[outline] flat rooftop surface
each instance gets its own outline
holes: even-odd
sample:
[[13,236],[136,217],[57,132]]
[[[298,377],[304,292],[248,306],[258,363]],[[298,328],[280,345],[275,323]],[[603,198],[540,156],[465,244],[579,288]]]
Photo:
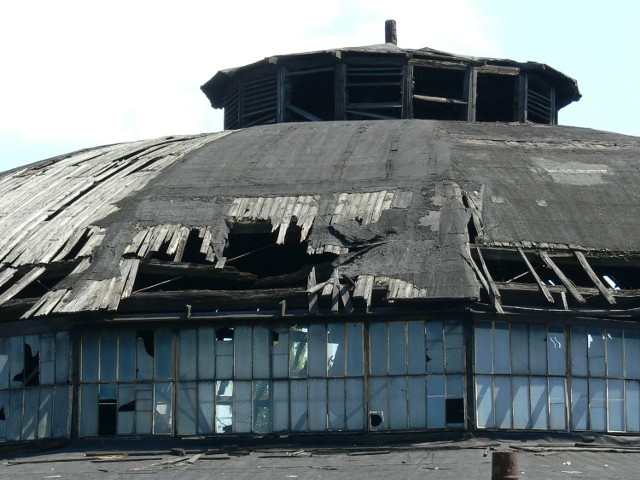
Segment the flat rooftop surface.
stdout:
[[199,480],[208,478],[243,480],[299,479],[306,480],[393,478],[406,479],[491,479],[492,451],[516,451],[520,479],[639,479],[640,448],[636,442],[626,440],[590,443],[550,440],[492,440],[472,438],[460,441],[364,446],[343,445],[338,447],[324,446],[208,446],[203,441],[195,443],[173,441],[163,443],[140,441],[89,442],[75,443],[57,449],[28,453],[16,446],[0,451],[0,479],[159,479]]

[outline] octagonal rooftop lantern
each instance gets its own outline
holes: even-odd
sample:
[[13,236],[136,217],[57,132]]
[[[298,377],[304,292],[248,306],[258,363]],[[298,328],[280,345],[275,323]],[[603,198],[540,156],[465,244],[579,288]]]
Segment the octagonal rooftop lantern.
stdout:
[[220,71],[201,87],[214,108],[224,108],[224,128],[228,130],[266,124],[307,121],[394,119],[427,119],[490,122],[517,122],[556,125],[559,110],[581,97],[576,81],[551,67],[540,63],[456,55],[428,48],[404,49],[398,47],[395,21],[389,19],[385,25],[385,44],[346,48],[269,57],[249,65]]

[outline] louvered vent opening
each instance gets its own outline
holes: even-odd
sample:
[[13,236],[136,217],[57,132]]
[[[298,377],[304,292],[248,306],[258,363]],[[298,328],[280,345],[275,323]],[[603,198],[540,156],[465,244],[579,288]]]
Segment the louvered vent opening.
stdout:
[[261,124],[277,123],[277,77],[274,72],[257,79],[245,81],[242,87],[242,117],[240,126],[245,127]]
[[348,66],[346,72],[346,99],[345,111],[347,119],[357,120],[362,119],[396,119],[402,117],[402,66],[365,67]]

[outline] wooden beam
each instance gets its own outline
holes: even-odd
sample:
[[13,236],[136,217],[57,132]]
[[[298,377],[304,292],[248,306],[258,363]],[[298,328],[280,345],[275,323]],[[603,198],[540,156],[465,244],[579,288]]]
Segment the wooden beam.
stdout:
[[518,247],[518,251],[525,262],[530,272],[534,278],[540,290],[548,301],[550,303],[554,303],[554,299],[550,292],[537,273],[529,261],[526,255],[522,249]]
[[610,304],[615,304],[616,300],[608,289],[604,285],[600,280],[589,264],[583,253],[578,251],[574,251],[574,253],[579,262],[594,284],[605,298]]
[[467,105],[468,103],[467,101],[461,100],[442,97],[429,96],[423,95],[414,94],[412,98],[419,100],[429,102],[444,103],[462,105]]
[[488,283],[490,288],[489,291],[490,296],[498,313],[504,313],[501,303],[501,298],[500,293],[490,273],[482,255],[480,248],[476,246],[476,250],[478,254],[484,274]]
[[297,114],[310,121],[322,121],[322,119],[300,108],[290,104],[288,104],[285,108]]
[[550,257],[546,251],[539,251],[539,254],[542,259],[554,272],[574,298],[580,303],[586,303],[586,301],[582,295],[578,291],[574,283],[568,278],[564,274],[560,269]]
[[[318,295],[317,291],[312,292],[308,293],[308,298],[309,302],[308,306],[308,310],[310,314],[319,314]],[[307,285],[307,290],[311,289],[317,285],[316,275],[314,266],[308,276]]]

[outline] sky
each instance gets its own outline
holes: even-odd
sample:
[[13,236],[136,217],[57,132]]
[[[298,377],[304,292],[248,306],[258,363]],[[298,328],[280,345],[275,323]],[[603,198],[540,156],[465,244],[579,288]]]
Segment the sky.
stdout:
[[103,3],[80,0],[31,0],[0,3],[0,171],[87,147],[171,135],[221,131],[222,111],[213,109],[199,87],[219,70],[251,63],[272,55],[384,43],[384,20],[396,19],[400,48],[432,48],[459,54],[545,63],[576,79],[584,98],[560,111],[559,123],[640,136],[640,123],[634,116],[640,109],[640,97],[636,85],[640,75],[637,49],[640,45],[640,3],[636,0],[542,0],[530,1],[506,0],[325,0],[313,2],[286,0],[257,1],[145,0],[112,0]]

